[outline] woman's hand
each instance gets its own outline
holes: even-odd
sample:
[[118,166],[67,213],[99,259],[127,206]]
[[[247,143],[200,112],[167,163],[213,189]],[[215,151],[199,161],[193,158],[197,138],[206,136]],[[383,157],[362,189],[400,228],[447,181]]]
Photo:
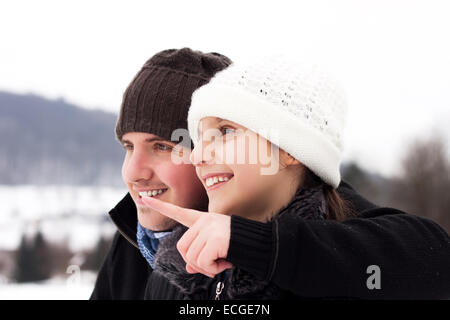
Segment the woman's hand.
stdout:
[[231,263],[225,260],[228,252],[230,237],[230,224],[231,220],[230,216],[216,213],[203,212],[191,209],[187,209],[150,197],[143,197],[142,200],[150,207],[164,215],[184,225],[189,228],[180,239],[177,244],[177,248],[186,263],[186,270],[190,273],[201,273],[211,278],[225,270],[234,267]]

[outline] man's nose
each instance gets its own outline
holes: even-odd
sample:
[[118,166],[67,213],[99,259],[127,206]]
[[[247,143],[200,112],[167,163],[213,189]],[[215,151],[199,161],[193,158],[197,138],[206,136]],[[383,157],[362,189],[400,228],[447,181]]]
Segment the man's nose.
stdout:
[[123,178],[128,182],[136,182],[142,180],[149,180],[153,177],[154,173],[153,168],[153,162],[150,156],[145,154],[144,152],[140,152],[139,150],[135,150],[129,157],[128,161],[124,162],[123,174]]

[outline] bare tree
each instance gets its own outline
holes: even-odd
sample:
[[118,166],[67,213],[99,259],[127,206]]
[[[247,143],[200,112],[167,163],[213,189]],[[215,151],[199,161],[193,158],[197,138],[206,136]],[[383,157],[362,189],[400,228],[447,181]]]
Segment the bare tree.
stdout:
[[450,161],[448,155],[444,138],[438,134],[434,134],[429,138],[416,140],[411,144],[402,160],[402,172],[400,177],[395,183],[392,202],[397,204],[402,209],[410,213],[427,217],[437,222],[450,233],[450,199],[449,195],[450,185]]

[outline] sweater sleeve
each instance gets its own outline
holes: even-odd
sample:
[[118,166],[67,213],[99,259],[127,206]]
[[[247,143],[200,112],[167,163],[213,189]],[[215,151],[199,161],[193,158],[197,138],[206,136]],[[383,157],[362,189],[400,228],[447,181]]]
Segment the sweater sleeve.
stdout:
[[[341,222],[329,220],[306,220],[286,216],[265,225],[239,217],[232,217],[230,244],[227,259],[236,266],[275,283],[280,287],[302,297],[331,297],[374,299],[441,299],[450,297],[450,237],[441,227],[429,219],[404,213],[398,210],[389,208],[376,208],[366,211],[358,217]],[[370,285],[374,279],[378,279],[379,289]],[[372,270],[370,266],[378,267],[379,272]]]

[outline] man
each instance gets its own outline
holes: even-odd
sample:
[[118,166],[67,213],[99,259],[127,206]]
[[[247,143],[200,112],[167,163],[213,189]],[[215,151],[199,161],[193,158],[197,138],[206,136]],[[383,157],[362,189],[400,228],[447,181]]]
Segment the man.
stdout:
[[[112,246],[100,271],[91,299],[184,298],[178,289],[152,271],[152,261],[157,249],[158,237],[175,226],[176,222],[145,205],[139,193],[148,192],[166,202],[182,207],[205,211],[207,207],[207,198],[191,164],[176,165],[172,162],[170,154],[179,141],[170,141],[174,129],[187,128],[186,120],[192,93],[210,79],[216,72],[225,68],[230,64],[230,59],[218,54],[205,54],[185,48],[178,50],[168,50],[158,53],[149,60],[133,80],[125,93],[115,133],[127,151],[121,173],[130,193],[109,212],[119,231],[115,236]],[[422,289],[424,298],[436,298],[449,293],[448,274],[450,242],[447,234],[432,221],[393,210],[378,210],[376,206],[360,196],[345,182],[341,182],[337,191],[345,198],[350,200],[359,217],[346,224],[333,222],[316,224],[305,221],[299,227],[303,240],[295,245],[305,252],[322,257],[321,266],[306,258],[301,264],[302,277],[294,281],[308,280],[302,283],[304,297],[325,296],[315,284],[324,281],[335,281],[336,287],[333,293],[345,290],[348,296],[365,296],[365,292],[371,292],[362,276],[345,279],[333,279],[333,268],[348,270],[348,274],[363,273],[367,277],[365,266],[360,266],[350,258],[357,252],[377,261],[397,261],[392,267],[405,268],[405,279],[390,279],[388,274],[382,275],[384,281],[400,281],[382,287],[379,298],[405,298],[409,283],[406,279],[415,279],[414,287]],[[239,237],[233,237],[229,254],[232,263],[258,276],[265,277],[268,271],[257,261],[249,261],[243,248],[254,249],[244,243],[237,243]],[[292,266],[288,259],[282,259],[276,267],[289,273]],[[438,274],[426,274],[423,266],[431,262]],[[150,245],[142,247],[142,230],[149,233]],[[265,235],[271,237],[272,228],[265,228]],[[231,224],[231,234],[236,234],[234,228],[240,224]],[[336,255],[332,249],[340,247],[340,255]],[[285,278],[273,279],[283,285]],[[245,221],[239,228],[249,224]],[[283,256],[290,256],[288,251]]]
[[130,191],[109,214],[119,230],[115,236],[109,253],[99,273],[92,299],[142,299],[151,269],[148,262],[141,254],[136,236],[138,220],[145,229],[156,231],[170,230],[176,223],[141,203],[139,192],[162,192],[158,197],[165,201],[189,208],[206,209],[208,200],[205,192],[195,173],[195,167],[185,164],[175,165],[171,160],[171,150],[179,141],[171,141],[172,132],[179,128],[187,128],[187,116],[192,94],[197,88],[206,83],[218,71],[228,66],[232,62],[226,57],[216,53],[205,54],[186,48],[178,50],[165,50],[156,54],[148,60],[137,74],[124,94],[120,112],[116,127],[116,137],[126,150],[122,171],[122,178]]

